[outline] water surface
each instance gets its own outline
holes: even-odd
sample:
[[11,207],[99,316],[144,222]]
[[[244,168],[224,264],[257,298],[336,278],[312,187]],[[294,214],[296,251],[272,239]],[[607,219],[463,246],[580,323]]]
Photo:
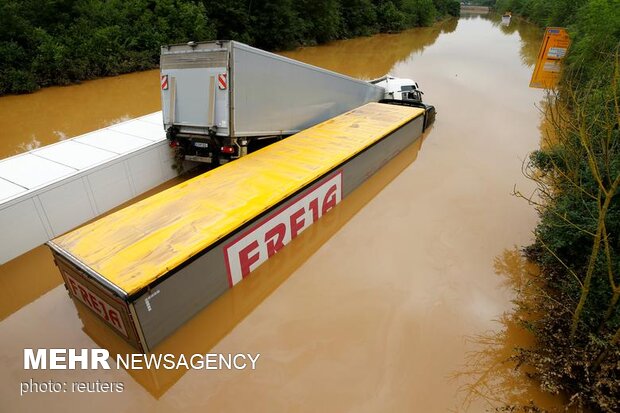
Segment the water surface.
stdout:
[[[47,251],[42,247],[0,267],[1,314],[0,401],[3,411],[67,411],[79,405],[93,412],[126,411],[407,412],[485,411],[488,406],[484,399],[467,400],[460,390],[475,370],[496,372],[492,383],[512,401],[534,400],[548,407],[558,402],[537,393],[534,386],[516,386],[508,369],[498,369],[512,344],[528,341],[517,328],[506,331],[500,320],[511,307],[511,291],[498,273],[527,271],[515,246],[528,244],[537,218],[532,208],[510,195],[515,185],[526,193],[532,186],[521,174],[522,160],[538,146],[540,114],[535,106],[542,100],[542,91],[527,88],[541,36],[539,29],[518,21],[502,27],[498,15],[469,15],[431,27],[340,42],[283,53],[290,57],[368,80],[389,73],[419,81],[427,101],[437,106],[437,121],[429,132],[250,277],[215,302],[158,347],[156,351],[191,354],[196,352],[261,353],[256,370],[171,372],[81,371],[26,371],[21,368],[23,347],[66,348],[105,347],[114,353],[130,349],[81,306],[70,301]],[[0,108],[10,116],[1,127],[7,157],[33,137],[45,144],[60,135],[76,135],[114,121],[154,111],[160,106],[156,71],[0,99]],[[30,379],[64,381],[124,381],[125,391],[120,394],[31,394],[19,397],[19,382]],[[499,334],[501,344],[490,353],[474,338],[489,332]]]

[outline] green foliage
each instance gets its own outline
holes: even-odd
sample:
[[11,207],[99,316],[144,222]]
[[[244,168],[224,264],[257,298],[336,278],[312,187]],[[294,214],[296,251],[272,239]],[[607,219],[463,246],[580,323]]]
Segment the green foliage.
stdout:
[[302,28],[303,21],[299,16],[294,7],[292,0],[268,0],[264,1],[252,3],[250,14],[251,18],[251,25],[250,32],[256,46],[260,48],[280,50],[290,48],[300,44],[302,39],[303,27]]
[[260,48],[280,50],[307,44],[318,44],[341,38],[368,35],[381,31],[398,31],[415,26],[432,24],[436,18],[448,14],[456,15],[454,7],[457,2],[450,0],[272,0],[257,1],[247,0],[220,0],[216,2],[205,0],[2,0],[0,7],[0,94],[29,92],[43,86],[68,84],[77,81],[156,67],[159,59],[159,47],[163,44],[180,43],[192,40],[230,39],[252,44]]
[[407,16],[400,10],[396,7],[392,1],[387,0],[378,3],[376,7],[377,13],[377,21],[381,32],[397,32],[403,30],[407,25]]
[[0,62],[0,94],[32,91],[38,87],[56,84],[65,84],[101,76],[112,75],[155,67],[158,61],[160,45],[171,42],[182,42],[198,38],[214,38],[215,31],[203,4],[187,1],[163,0],[59,0],[31,1],[7,0],[0,5],[0,49],[4,57]]
[[303,32],[302,33],[302,38],[310,42],[323,43],[339,38],[342,30],[342,24],[340,8],[340,2],[337,0],[299,0],[295,2],[296,10],[299,16],[303,16],[302,23]]
[[538,317],[529,323],[537,339],[537,346],[519,352],[518,361],[533,367],[545,390],[552,392],[565,391],[575,406],[588,408],[594,411],[616,412],[620,407],[620,313],[620,134],[618,126],[620,119],[620,0],[498,0],[498,11],[510,10],[544,26],[568,26],[572,41],[558,90],[548,102],[547,115],[553,131],[552,137],[542,149],[533,153],[528,164],[529,175],[538,185],[541,202],[537,204],[541,220],[535,231],[536,243],[527,248],[528,255],[540,265],[542,272],[539,282],[542,294],[516,300],[521,310],[534,308]]
[[246,43],[254,43],[250,33],[251,24],[250,13],[250,7],[247,0],[222,0],[218,1],[203,1],[206,8],[207,14],[214,22],[216,30],[216,38],[224,40],[234,39]]
[[454,0],[453,1],[449,1],[446,10],[449,15],[456,17],[460,16],[460,4],[458,1]]
[[364,36],[376,33],[379,29],[377,23],[377,15],[375,7],[371,1],[372,0],[341,0],[341,8],[343,27],[343,37],[349,37]]
[[620,42],[620,0],[589,0],[579,9],[580,17],[570,26],[573,43],[571,52],[568,59],[570,73],[582,72],[582,80],[587,81],[593,78],[610,66],[604,59]]
[[535,231],[536,243],[527,249],[529,256],[541,266],[540,289],[544,293],[521,297],[517,302],[521,311],[533,307],[538,315],[530,324],[537,339],[537,346],[520,352],[517,357],[520,362],[534,368],[544,390],[552,392],[564,391],[576,406],[594,411],[616,412],[620,407],[620,329],[620,205],[620,133],[618,129],[620,85],[620,66],[614,62],[619,56],[608,53],[594,64],[602,70],[587,74],[574,72],[564,77],[565,82],[560,91],[548,104],[547,120],[553,128],[553,134],[544,147],[530,156],[529,175],[538,185],[541,202],[539,204],[540,222]]
[[460,16],[460,3],[455,0],[433,0],[434,7],[439,15],[443,15]]
[[[518,290],[516,302],[519,308],[515,321],[521,324],[523,328],[534,333],[537,339],[537,346],[533,348],[519,348],[512,359],[519,365],[527,366],[529,376],[537,379],[542,390],[554,394],[562,393],[570,396],[570,403],[574,409],[564,411],[618,412],[620,408],[620,400],[617,395],[620,390],[620,348],[608,345],[609,335],[594,336],[580,335],[578,342],[571,341],[566,320],[571,318],[571,310],[566,304],[570,302],[570,296],[560,291],[550,297],[537,294],[537,291],[530,291],[527,295]],[[512,406],[499,411],[547,412],[535,406],[529,409],[524,406]],[[524,321],[532,317],[532,307],[541,317],[532,322]],[[597,366],[598,355],[607,353],[606,361]],[[543,273],[540,282],[550,282],[549,273]]]
[[442,8],[442,10],[436,7],[433,0],[401,0],[401,8],[408,18],[408,26],[426,26],[435,20],[436,13],[443,15],[447,14],[447,10]]
[[591,0],[498,0],[494,7],[500,12],[510,11],[528,19],[541,26],[567,26],[571,24],[578,18],[580,18],[580,13],[579,8]]

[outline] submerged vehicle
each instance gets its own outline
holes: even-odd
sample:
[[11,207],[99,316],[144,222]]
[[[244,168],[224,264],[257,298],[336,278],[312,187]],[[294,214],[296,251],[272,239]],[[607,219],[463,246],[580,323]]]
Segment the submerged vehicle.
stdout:
[[161,95],[164,124],[171,146],[175,147],[183,159],[219,165],[245,155],[257,147],[265,146],[258,141],[272,141],[289,136],[314,125],[367,103],[392,100],[421,103],[421,94],[417,83],[409,79],[400,79],[389,76],[367,82],[281,56],[234,41],[212,41],[163,46],[161,50]]
[[380,78],[372,80],[369,83],[382,87],[384,90],[384,99],[387,100],[391,99],[405,101],[422,102],[422,97],[423,93],[419,88],[418,83],[410,79],[399,78],[389,75],[387,75]]
[[[104,322],[139,351],[148,352],[208,304],[238,283],[332,209],[391,159],[422,136],[435,117],[435,107],[423,103],[417,82],[388,75],[368,83],[256,49],[236,42],[209,42],[166,47],[162,50],[161,77],[163,116],[167,137],[187,159],[220,164],[241,157],[237,162],[219,167],[55,238],[48,243],[71,298],[93,311]],[[250,146],[258,140],[293,135],[245,157]]]
[[365,181],[400,152],[421,137],[428,112],[421,108],[371,102],[321,123],[231,163],[221,166],[67,233],[48,242],[67,289],[77,304],[86,306],[122,338],[142,352],[150,351],[203,308],[240,282],[334,208]]
[[389,75],[385,76],[372,80],[369,83],[382,87],[384,90],[384,97],[378,102],[384,103],[416,107],[425,109],[424,126],[425,131],[435,120],[436,111],[434,106],[426,104],[421,100],[424,93],[420,90],[418,83],[410,79],[403,78],[399,78]]

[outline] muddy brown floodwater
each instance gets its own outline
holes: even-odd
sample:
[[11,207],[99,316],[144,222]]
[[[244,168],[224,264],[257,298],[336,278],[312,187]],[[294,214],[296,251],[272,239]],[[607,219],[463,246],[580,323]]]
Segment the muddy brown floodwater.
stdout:
[[0,149],[0,159],[55,142],[62,139],[79,135],[123,121],[160,110],[159,89],[159,71],[153,70],[86,82],[77,86],[47,88],[30,95],[9,96],[0,98],[0,133],[2,145]]
[[[535,392],[535,385],[515,385],[509,369],[500,368],[511,344],[528,342],[519,329],[502,324],[502,315],[511,309],[511,293],[500,273],[518,276],[527,270],[515,246],[529,244],[537,216],[530,206],[510,195],[514,185],[526,193],[532,186],[521,174],[522,160],[538,146],[540,116],[536,106],[544,94],[527,86],[541,36],[539,29],[515,20],[506,28],[495,15],[466,15],[432,27],[345,41],[283,53],[288,56],[354,76],[372,78],[388,73],[417,80],[438,111],[437,122],[425,136],[398,156],[347,199],[244,281],[195,317],[155,350],[159,353],[261,353],[256,370],[127,371],[120,370],[23,370],[23,348],[107,348],[114,354],[132,351],[87,311],[69,298],[48,253],[43,246],[0,267],[0,411],[87,411],[366,412],[418,412],[485,411],[489,406],[485,399],[468,399],[461,390],[471,372],[487,372],[495,391],[507,394],[506,400],[527,402],[531,398],[547,408],[559,402]],[[159,109],[157,71],[153,71],[0,99],[3,145],[9,156],[34,138],[44,143],[97,128],[121,118],[132,117]],[[20,382],[31,380],[64,382],[124,382],[124,392],[111,394],[65,393],[53,394],[33,393],[20,396]],[[474,338],[491,332],[500,343],[489,349]]]

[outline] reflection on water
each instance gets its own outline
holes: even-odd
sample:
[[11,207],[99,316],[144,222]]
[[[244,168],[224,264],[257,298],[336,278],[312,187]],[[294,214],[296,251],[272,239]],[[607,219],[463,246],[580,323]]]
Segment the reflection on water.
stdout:
[[52,256],[47,246],[40,246],[0,266],[0,321],[47,292],[62,283],[62,279],[55,266],[50,264],[52,260]]
[[[528,379],[526,367],[517,365],[515,348],[524,349],[534,345],[534,336],[525,331],[522,322],[533,315],[508,312],[498,318],[499,330],[482,333],[469,338],[476,348],[468,354],[464,367],[452,376],[463,383],[461,389],[464,394],[463,409],[467,410],[473,401],[482,400],[492,409],[510,406],[517,411],[541,411],[534,408],[550,411],[565,411],[557,406],[566,400],[543,392],[535,381]],[[495,260],[494,266],[504,285],[510,291],[526,291],[526,295],[537,294],[541,291],[536,288],[537,267],[526,259],[518,248],[514,247],[503,251]]]
[[517,17],[508,18],[508,24],[503,24],[503,17],[497,14],[491,14],[487,17],[506,34],[510,34],[517,33],[522,42],[521,43],[520,54],[523,64],[530,66],[535,65],[542,40],[543,40],[544,30],[534,25],[528,23]]
[[509,35],[516,34],[520,41],[520,49],[519,53],[523,64],[527,66],[533,66],[536,62],[541,42],[544,34],[544,30],[517,17],[512,17],[505,20],[502,15],[495,13],[487,14],[467,14],[462,16],[461,19],[472,20],[485,20],[489,21],[504,34]]
[[308,47],[281,53],[281,55],[361,79],[371,79],[380,77],[388,73],[394,65],[407,59],[413,54],[422,52],[436,41],[440,34],[454,32],[458,24],[458,19],[448,19],[431,28],[416,28],[405,31],[399,34],[380,34],[375,36],[358,38],[335,42],[319,47]]
[[[511,309],[511,296],[495,273],[495,256],[509,263],[503,251],[530,242],[537,213],[509,194],[516,183],[525,193],[531,184],[520,174],[523,157],[537,147],[539,114],[534,105],[542,99],[542,91],[528,88],[531,72],[525,59],[538,30],[517,20],[506,29],[491,15],[448,20],[434,27],[346,41],[285,53],[292,57],[355,76],[370,78],[389,73],[418,80],[428,101],[438,108],[438,118],[416,159],[418,147],[410,147],[331,213],[312,227],[249,278],[207,308],[157,348],[158,352],[262,353],[255,371],[127,372],[123,370],[27,371],[22,368],[23,347],[88,348],[101,346],[123,353],[129,350],[83,308],[70,300],[44,247],[0,267],[1,299],[0,411],[65,411],[87,405],[90,412],[125,410],[183,411],[416,412],[463,411],[463,396],[458,390],[467,381],[450,379],[461,366],[467,366],[467,353],[483,349],[477,343],[465,340],[488,331],[496,333],[505,349],[525,338],[513,327],[509,336],[495,320]],[[154,71],[0,99],[0,109],[13,118],[3,126],[3,139],[12,150],[35,135],[44,144],[43,136],[59,139],[55,131],[71,136],[98,128],[125,116],[131,117],[159,109],[158,73]],[[124,382],[125,392],[117,394],[35,394],[19,397],[18,382],[31,378],[36,380]],[[499,370],[508,353],[499,345],[482,356]],[[482,412],[489,406],[483,399],[466,400],[471,411]],[[541,396],[526,387],[521,398]],[[489,382],[491,388],[501,392],[503,386]],[[505,371],[507,384],[513,378]]]

